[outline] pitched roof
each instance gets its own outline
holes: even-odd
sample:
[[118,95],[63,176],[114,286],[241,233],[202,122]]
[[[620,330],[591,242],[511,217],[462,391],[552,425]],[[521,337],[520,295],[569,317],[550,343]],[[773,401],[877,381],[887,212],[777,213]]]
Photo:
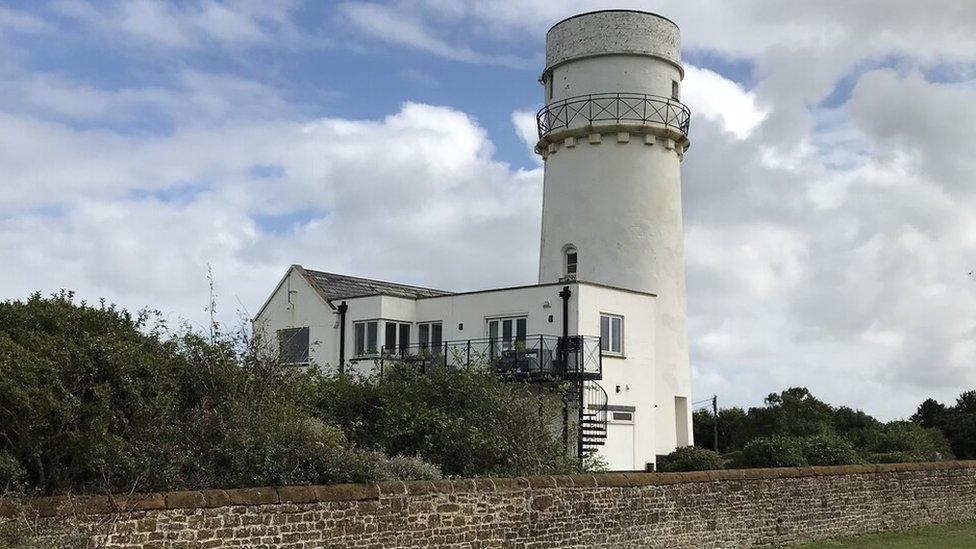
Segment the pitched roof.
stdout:
[[307,269],[302,269],[308,279],[324,298],[332,300],[375,295],[386,295],[414,299],[424,297],[433,297],[453,294],[451,292],[435,289],[350,276]]

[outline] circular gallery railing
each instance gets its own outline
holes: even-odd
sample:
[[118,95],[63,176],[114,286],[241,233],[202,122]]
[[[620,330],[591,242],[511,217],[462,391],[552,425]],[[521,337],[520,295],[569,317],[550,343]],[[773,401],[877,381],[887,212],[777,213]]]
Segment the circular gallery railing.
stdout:
[[537,114],[537,121],[539,138],[543,139],[552,132],[576,125],[587,125],[596,122],[623,122],[660,125],[677,130],[687,136],[689,129],[691,113],[688,107],[673,99],[659,96],[635,93],[604,93],[578,96],[557,101],[543,107]]

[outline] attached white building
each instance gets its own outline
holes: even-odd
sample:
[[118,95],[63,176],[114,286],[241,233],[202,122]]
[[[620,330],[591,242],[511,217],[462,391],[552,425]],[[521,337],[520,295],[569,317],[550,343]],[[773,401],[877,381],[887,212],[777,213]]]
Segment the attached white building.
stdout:
[[389,360],[416,363],[417,367],[487,365],[512,382],[547,383],[557,380],[577,383],[581,413],[579,450],[599,452],[614,470],[640,470],[653,466],[657,457],[692,442],[679,167],[688,145],[689,110],[679,102],[681,76],[679,33],[675,23],[651,13],[623,10],[586,13],[557,23],[547,34],[547,66],[540,79],[546,90],[546,105],[538,114],[540,140],[536,148],[546,161],[539,281],[534,285],[458,293],[316,271],[293,264],[253,320],[255,329],[284,361],[377,376]]

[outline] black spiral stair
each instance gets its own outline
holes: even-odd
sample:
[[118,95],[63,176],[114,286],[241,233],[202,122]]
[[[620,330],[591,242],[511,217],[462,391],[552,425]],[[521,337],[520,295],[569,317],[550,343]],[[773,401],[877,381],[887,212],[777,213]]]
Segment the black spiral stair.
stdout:
[[597,451],[598,447],[605,444],[607,437],[607,415],[608,397],[606,392],[601,385],[594,381],[587,381],[581,384],[581,392],[580,435],[580,444],[581,458],[583,453],[592,453]]

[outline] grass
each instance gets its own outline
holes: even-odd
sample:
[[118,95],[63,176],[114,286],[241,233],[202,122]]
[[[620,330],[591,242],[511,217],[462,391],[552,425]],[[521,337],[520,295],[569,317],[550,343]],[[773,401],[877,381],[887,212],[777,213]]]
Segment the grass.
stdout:
[[927,549],[931,548],[946,549],[971,549],[976,547],[976,522],[967,522],[925,526],[900,532],[859,536],[857,537],[825,540],[799,546],[800,549],[846,549],[850,548],[865,549]]

